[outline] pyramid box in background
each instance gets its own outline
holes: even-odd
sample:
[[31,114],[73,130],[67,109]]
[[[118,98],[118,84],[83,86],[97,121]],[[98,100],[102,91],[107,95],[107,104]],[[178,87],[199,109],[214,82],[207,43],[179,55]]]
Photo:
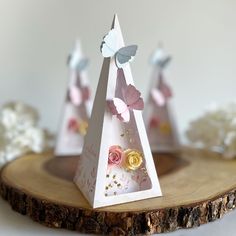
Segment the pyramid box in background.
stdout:
[[91,105],[90,90],[86,70],[88,63],[88,59],[83,57],[81,49],[80,41],[77,41],[74,51],[70,54],[68,58],[69,76],[69,81],[65,100],[57,137],[55,151],[54,149],[55,156],[73,156],[81,154],[84,141],[84,137],[87,131],[88,121],[90,115]]
[[89,124],[88,132],[86,136],[82,154],[79,159],[78,167],[74,181],[90,204],[94,208],[128,202],[160,196],[162,195],[159,183],[146,133],[141,111],[143,108],[143,101],[140,93],[134,86],[129,61],[136,55],[137,46],[133,45],[125,47],[120,27],[117,16],[115,16],[113,21],[112,28],[104,38],[101,47],[101,52],[105,58],[103,64],[93,106],[91,118]]
[[179,151],[179,143],[177,131],[175,122],[175,118],[173,114],[173,110],[171,106],[171,99],[173,96],[170,86],[166,83],[166,77],[167,67],[172,58],[167,54],[164,51],[160,46],[154,53],[151,59],[151,62],[154,68],[153,72],[153,76],[151,82],[148,94],[148,98],[145,107],[144,114],[144,119],[149,140],[152,152],[163,153],[174,153]]

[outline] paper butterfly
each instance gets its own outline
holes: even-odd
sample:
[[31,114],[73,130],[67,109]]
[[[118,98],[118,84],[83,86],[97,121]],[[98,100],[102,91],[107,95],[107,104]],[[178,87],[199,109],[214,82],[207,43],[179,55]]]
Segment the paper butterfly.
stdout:
[[151,90],[151,95],[153,100],[156,104],[156,105],[160,106],[164,106],[170,97],[172,97],[172,92],[169,86],[166,84],[162,82],[159,89],[155,88]]
[[77,71],[81,71],[83,70],[88,66],[89,62],[88,58],[80,58],[80,56],[75,52],[71,54],[68,57],[67,64],[69,65],[70,69],[77,70]]
[[134,86],[130,84],[122,91],[123,99],[123,100],[119,98],[114,98],[111,100],[109,100],[107,101],[108,107],[110,111],[113,115],[116,115],[119,120],[123,122],[129,122],[130,118],[130,110],[143,110],[144,106],[144,103],[142,97],[141,99],[141,94]]
[[114,29],[113,29],[109,31],[109,32],[103,39],[100,49],[102,53],[103,57],[107,58],[110,57],[115,57],[115,61],[118,68],[122,68],[124,67],[126,63],[130,62],[134,57],[136,54],[137,49],[137,45],[132,45],[120,48],[119,49],[117,38],[117,31]]
[[89,88],[87,86],[80,89],[76,86],[74,85],[69,88],[69,98],[73,105],[79,106],[83,101],[87,101],[89,99],[90,93]]
[[171,60],[172,59],[170,55],[167,54],[160,48],[156,50],[151,58],[151,64],[159,66],[162,70],[163,69],[168,65]]

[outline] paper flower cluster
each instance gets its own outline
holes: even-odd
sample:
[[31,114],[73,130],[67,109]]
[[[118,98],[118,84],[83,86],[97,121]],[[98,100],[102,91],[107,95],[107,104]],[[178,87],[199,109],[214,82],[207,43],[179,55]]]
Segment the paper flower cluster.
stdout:
[[85,136],[87,132],[88,124],[87,122],[83,120],[77,119],[74,117],[73,117],[69,119],[67,129],[68,127],[68,130],[74,133],[78,133],[83,136]]
[[12,160],[19,156],[31,151],[39,153],[45,150],[48,146],[51,140],[51,136],[46,131],[42,129],[37,127],[38,122],[39,118],[37,111],[33,108],[29,106],[19,102],[11,102],[4,105],[0,110],[0,167],[7,162]]
[[108,164],[111,165],[119,165],[123,164],[126,170],[134,170],[138,169],[141,165],[143,161],[143,155],[139,151],[132,149],[127,149],[123,151],[121,147],[117,145],[114,145],[109,148]]
[[228,105],[208,110],[204,115],[190,123],[190,126],[186,133],[189,140],[197,146],[217,151],[221,153],[224,158],[232,159],[236,157],[236,102]]

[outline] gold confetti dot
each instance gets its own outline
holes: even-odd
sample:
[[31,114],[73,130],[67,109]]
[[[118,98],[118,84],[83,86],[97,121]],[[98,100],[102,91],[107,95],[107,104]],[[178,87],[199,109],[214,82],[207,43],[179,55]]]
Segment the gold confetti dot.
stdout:
[[148,175],[147,172],[146,168],[144,167],[141,168],[141,169],[146,176]]
[[106,177],[109,178],[109,174],[107,174]]

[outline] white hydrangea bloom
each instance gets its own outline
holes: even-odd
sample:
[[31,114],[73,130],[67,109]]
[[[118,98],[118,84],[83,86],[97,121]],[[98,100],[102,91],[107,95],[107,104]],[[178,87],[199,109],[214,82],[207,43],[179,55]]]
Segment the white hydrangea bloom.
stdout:
[[230,159],[235,157],[236,155],[236,130],[231,132],[230,132],[226,135],[225,140],[225,145],[224,156],[225,158],[229,158]]
[[28,152],[34,152],[39,153],[43,151],[48,148],[51,140],[51,138],[46,131],[42,129],[37,127],[38,122],[39,118],[38,112],[33,108],[25,104],[18,102],[13,102],[5,104],[1,109],[0,112],[0,168],[8,161],[10,161]]
[[186,133],[189,140],[193,143],[199,146],[210,149],[216,149],[222,152],[223,157],[228,158],[232,158],[236,157],[236,104],[234,103],[221,107],[216,107],[212,109],[207,110],[205,114],[199,118],[191,122],[189,128]]
[[47,145],[45,137],[46,134],[44,130],[35,127],[31,127],[27,129],[21,141],[26,143],[23,145],[27,146],[33,150],[31,151],[38,152],[36,153],[40,152],[45,149]]

